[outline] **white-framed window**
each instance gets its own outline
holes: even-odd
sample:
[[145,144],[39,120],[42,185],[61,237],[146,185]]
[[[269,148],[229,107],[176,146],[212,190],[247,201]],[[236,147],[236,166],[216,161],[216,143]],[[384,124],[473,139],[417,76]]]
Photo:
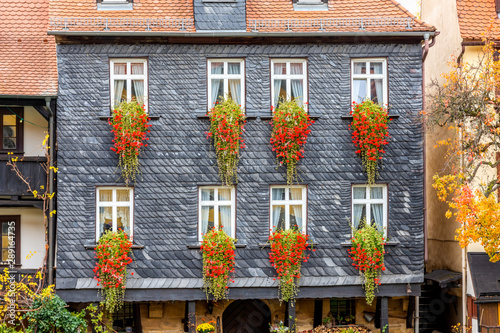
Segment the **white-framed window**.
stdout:
[[299,106],[306,106],[307,100],[307,59],[271,59],[271,86],[272,106],[276,108],[281,100],[287,100],[291,99],[296,100]]
[[305,235],[307,225],[306,221],[307,213],[307,186],[286,186],[278,185],[270,187],[270,204],[271,208],[270,219],[270,230],[280,229],[283,230],[294,228],[300,229]]
[[351,59],[351,99],[357,103],[360,103],[367,99],[369,99],[383,106],[387,105],[388,101],[387,67],[387,60],[383,58],[375,58],[371,59]]
[[211,109],[217,101],[220,101],[228,96],[232,98],[235,102],[245,108],[245,64],[244,59],[209,59],[208,62],[208,109]]
[[145,105],[147,111],[148,101],[148,86],[147,59],[134,59],[126,58],[124,59],[110,59],[110,66],[111,108],[115,107],[124,101],[130,101],[134,99],[141,105]]
[[199,187],[199,215],[198,238],[200,242],[203,239],[203,235],[212,229],[221,227],[231,237],[235,238],[236,216],[235,193],[235,187],[209,186]]
[[376,223],[380,230],[384,229],[384,234],[386,233],[387,221],[387,210],[388,201],[387,186],[374,184],[370,186],[366,185],[352,185],[352,220],[354,229],[358,229],[360,226],[360,221],[365,221],[370,224]]
[[134,205],[133,188],[127,187],[96,187],[96,241],[98,241],[100,237],[104,232],[109,230],[114,231],[120,229],[127,233],[132,239],[133,235],[133,213]]

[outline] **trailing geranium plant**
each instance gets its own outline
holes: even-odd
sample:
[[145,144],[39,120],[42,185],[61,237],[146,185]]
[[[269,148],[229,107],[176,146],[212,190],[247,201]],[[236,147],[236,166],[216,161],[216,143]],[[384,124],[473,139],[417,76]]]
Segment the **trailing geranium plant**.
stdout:
[[299,229],[293,229],[281,230],[279,229],[272,232],[269,238],[271,249],[269,256],[272,266],[276,269],[277,277],[279,281],[279,290],[280,300],[286,302],[295,298],[298,291],[298,285],[301,275],[301,265],[303,261],[306,262],[310,257],[304,253],[308,245],[308,235],[304,235]]
[[276,152],[278,165],[286,164],[287,171],[286,175],[287,179],[287,184],[290,185],[298,178],[297,171],[297,165],[300,158],[304,157],[304,145],[306,144],[307,138],[311,130],[309,128],[314,122],[304,108],[298,105],[296,101],[293,100],[283,101],[274,110],[272,124],[272,132],[270,142],[273,146],[272,150]]
[[362,220],[360,222],[361,228],[353,231],[352,246],[350,250],[348,250],[350,257],[353,261],[353,266],[358,269],[361,277],[365,294],[367,304],[371,305],[374,299],[377,286],[380,285],[380,279],[382,271],[385,271],[384,257],[385,251],[385,239],[381,230],[380,231],[376,225],[370,225]]
[[352,141],[357,149],[355,153],[361,156],[363,166],[367,174],[368,184],[373,184],[378,174],[378,163],[382,158],[382,154],[385,153],[384,146],[388,144],[387,138],[389,137],[388,128],[389,119],[387,109],[369,100],[367,100],[359,104],[353,101],[353,108],[350,113],[354,117],[350,127],[352,130]]
[[244,113],[240,105],[228,97],[221,102],[218,102],[208,113],[210,120],[210,128],[207,133],[207,139],[212,138],[217,160],[217,164],[221,180],[224,185],[229,186],[237,181],[237,168],[240,155],[239,149],[245,147],[244,140],[242,137],[244,130],[244,126],[246,122]]
[[107,231],[101,237],[95,250],[97,261],[94,271],[95,278],[98,282],[97,286],[102,286],[103,290],[103,301],[104,307],[109,313],[113,313],[122,307],[126,287],[127,265],[132,262],[131,253],[132,242],[126,233],[120,230],[118,231]]
[[234,282],[231,278],[231,274],[235,269],[235,239],[229,236],[221,229],[214,228],[204,235],[201,245],[201,249],[203,260],[203,273],[204,289],[208,299],[210,294],[215,302],[222,299],[227,299],[229,286],[228,285],[229,281]]
[[151,131],[147,128],[152,127],[149,123],[150,120],[144,106],[140,106],[135,100],[128,102],[122,102],[118,107],[113,110],[113,115],[109,122],[112,127],[111,132],[115,135],[113,140],[114,146],[110,148],[117,153],[119,157],[119,166],[125,183],[134,182],[139,169],[139,155],[143,148],[148,146],[144,141],[150,140],[145,136]]

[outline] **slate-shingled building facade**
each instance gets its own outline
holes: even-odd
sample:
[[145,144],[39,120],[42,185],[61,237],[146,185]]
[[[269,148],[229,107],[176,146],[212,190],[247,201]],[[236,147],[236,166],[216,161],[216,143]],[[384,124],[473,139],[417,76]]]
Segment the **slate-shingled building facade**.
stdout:
[[[127,282],[125,311],[115,316],[117,328],[133,327],[134,332],[182,332],[194,329],[188,323],[201,323],[203,318],[216,320],[219,332],[236,332],[246,324],[249,332],[267,332],[269,321],[296,319],[297,330],[313,329],[330,311],[334,317],[354,317],[356,323],[375,328],[390,324],[390,331],[412,331],[415,299],[419,296],[424,270],[423,158],[421,129],[415,120],[422,107],[422,44],[434,37],[434,28],[417,20],[392,0],[370,1],[333,0],[315,3],[289,0],[186,1],[178,0],[159,3],[145,0],[119,4],[110,1],[52,0],[49,34],[56,34],[59,76],[58,119],[58,249],[56,283],[58,294],[71,304],[96,301],[99,297],[92,270],[95,264],[93,248],[103,220],[129,229],[135,240],[133,274]],[[291,189],[287,188],[283,168],[276,169],[275,156],[269,145],[271,109],[277,92],[298,96],[309,103],[309,112],[316,120],[306,147],[305,158],[299,163],[300,183]],[[280,205],[294,211],[284,224],[299,223],[317,245],[304,265],[295,307],[279,304],[274,269],[270,266],[266,244],[273,216]],[[230,190],[221,187],[214,155],[205,134],[210,123],[204,115],[217,92],[229,92],[244,105],[248,119],[245,136],[247,146],[241,153],[238,184]],[[110,150],[112,136],[107,121],[113,101],[134,95],[145,100],[152,122],[149,144],[141,158],[141,176],[132,188],[127,189],[117,173],[117,156]],[[389,127],[391,138],[372,200],[366,198],[366,177],[351,142],[349,113],[351,100],[369,97],[390,105],[390,113],[395,116]],[[371,217],[387,227],[387,269],[383,275],[377,301],[370,307],[365,304],[359,276],[347,254],[351,230],[348,221],[360,212],[352,200],[365,197],[356,203],[364,207],[380,204]],[[218,222],[231,221],[230,230],[237,239],[235,283],[230,284],[229,300],[214,304],[207,302],[202,287],[202,265],[199,243],[200,229],[206,227],[207,205],[219,208]],[[100,210],[108,202],[118,210]]]

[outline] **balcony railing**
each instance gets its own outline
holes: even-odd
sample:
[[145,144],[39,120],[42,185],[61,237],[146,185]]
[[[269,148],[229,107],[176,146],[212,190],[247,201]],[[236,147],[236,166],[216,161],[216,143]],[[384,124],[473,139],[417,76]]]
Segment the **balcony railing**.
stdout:
[[[12,171],[10,166],[6,165],[8,159],[1,159],[0,162],[0,180],[0,195],[5,196],[15,196],[32,195],[28,191],[27,185]],[[33,190],[37,190],[40,191],[40,186],[46,186],[47,175],[41,164],[44,160],[44,158],[26,158],[22,162],[20,157],[17,165],[22,174],[27,178]]]
[[54,30],[69,30],[72,28],[76,28],[76,30],[87,29],[98,29],[106,31],[113,29],[132,30],[136,30],[140,29],[146,31],[152,31],[153,29],[185,31],[194,27],[194,20],[191,18],[182,19],[176,18],[49,18],[49,29]]
[[500,326],[494,326],[480,325],[481,329],[480,332],[483,333],[500,333]]
[[292,31],[295,29],[314,29],[321,31],[335,29],[356,28],[360,30],[366,30],[367,27],[393,27],[395,26],[404,28],[407,30],[411,30],[415,24],[414,20],[408,17],[404,18],[339,18],[317,19],[271,19],[249,20],[249,24],[253,32],[257,32],[260,30],[266,30],[270,29],[275,30]]

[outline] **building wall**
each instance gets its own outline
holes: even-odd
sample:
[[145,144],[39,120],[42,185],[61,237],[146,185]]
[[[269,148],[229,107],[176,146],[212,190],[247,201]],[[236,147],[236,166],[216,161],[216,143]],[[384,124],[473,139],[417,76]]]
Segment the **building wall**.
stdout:
[[48,132],[48,123],[46,119],[41,116],[39,112],[32,107],[24,107],[24,146],[25,156],[45,156],[45,152],[42,147],[42,143],[44,140]]
[[[77,278],[92,278],[94,262],[92,251],[85,250],[83,245],[95,242],[95,186],[122,184],[117,171],[117,156],[110,150],[112,138],[109,125],[97,117],[109,115],[109,57],[147,56],[149,69],[149,103],[151,116],[161,116],[160,120],[152,122],[149,144],[141,158],[141,173],[135,186],[134,241],[146,247],[135,251],[134,278],[201,278],[201,256],[199,251],[185,247],[197,242],[198,185],[220,184],[213,151],[205,134],[209,125],[208,120],[195,117],[206,113],[206,59],[214,57],[242,57],[246,59],[246,111],[248,116],[270,115],[269,57],[301,57],[308,59],[310,113],[321,117],[313,126],[306,148],[305,158],[298,164],[301,183],[308,185],[308,233],[319,246],[302,269],[304,284],[312,277],[325,277],[338,284],[359,284],[359,277],[341,243],[349,240],[351,232],[348,220],[351,214],[351,185],[367,181],[352,143],[348,121],[340,118],[350,110],[350,57],[387,57],[389,69],[389,101],[391,113],[401,115],[388,126],[391,136],[378,182],[389,184],[389,238],[400,244],[387,247],[387,268],[381,283],[418,283],[423,281],[423,163],[421,130],[416,118],[421,107],[421,46],[388,44],[366,45],[310,45],[58,45],[60,92],[58,99],[58,281],[73,281]],[[252,119],[247,122],[245,136],[247,148],[242,148],[237,189],[237,224],[236,239],[247,247],[236,251],[236,279],[264,278],[270,280],[275,274],[268,261],[268,251],[257,244],[267,242],[269,219],[269,185],[284,184],[284,168],[276,169],[275,156],[269,144],[270,128],[268,120]]]
[[[437,173],[444,171],[443,158],[446,154],[446,147],[440,148],[435,147],[437,141],[448,135],[446,130],[436,130],[436,132],[426,134],[426,182],[427,202],[426,213],[427,217],[428,259],[426,267],[428,272],[437,269],[447,269],[455,271],[461,271],[461,260],[460,247],[455,238],[455,231],[460,225],[452,219],[445,219],[445,213],[448,208],[446,204],[437,199],[436,190],[432,187],[433,181],[432,177]],[[457,57],[461,51],[461,38],[458,23],[456,0],[442,0],[438,1],[422,0],[422,20],[435,26],[440,33],[436,40],[436,44],[430,49],[425,62],[425,81],[427,94],[432,91],[431,86],[432,81],[443,82],[441,74],[449,72],[451,69],[447,64],[453,56]]]
[[10,208],[0,208],[0,215],[21,215],[20,226],[20,234],[21,238],[20,253],[21,269],[38,269],[43,263],[45,255],[45,235],[44,218],[42,210],[36,208],[18,207],[14,207]]

